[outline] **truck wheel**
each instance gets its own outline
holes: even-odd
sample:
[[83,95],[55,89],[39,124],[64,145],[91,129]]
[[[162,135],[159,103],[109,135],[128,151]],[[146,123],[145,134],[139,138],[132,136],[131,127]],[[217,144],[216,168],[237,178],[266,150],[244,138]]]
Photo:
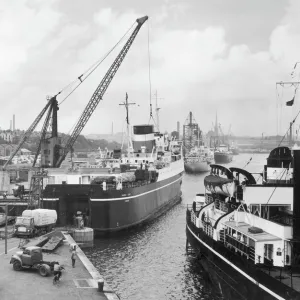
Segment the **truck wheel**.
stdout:
[[39,269],[39,272],[41,276],[45,277],[49,275],[51,270],[50,271],[50,267],[48,265],[44,264],[42,264]]
[[22,268],[21,263],[17,260],[15,260],[13,264],[13,268],[15,271],[19,271],[23,269]]

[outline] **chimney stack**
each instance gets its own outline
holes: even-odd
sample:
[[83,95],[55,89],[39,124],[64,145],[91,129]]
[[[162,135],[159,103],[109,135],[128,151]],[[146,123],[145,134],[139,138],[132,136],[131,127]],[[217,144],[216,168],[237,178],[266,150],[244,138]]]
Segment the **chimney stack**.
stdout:
[[12,130],[12,120],[10,120],[10,130]]
[[15,114],[13,114],[13,131],[15,131]]
[[178,138],[180,135],[180,123],[181,122],[177,121],[177,126]]

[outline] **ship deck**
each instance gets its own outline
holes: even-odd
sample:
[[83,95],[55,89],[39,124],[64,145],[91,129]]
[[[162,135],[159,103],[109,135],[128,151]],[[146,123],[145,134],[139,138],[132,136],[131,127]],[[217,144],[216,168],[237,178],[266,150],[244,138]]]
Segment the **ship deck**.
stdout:
[[225,225],[245,235],[258,242],[266,241],[270,241],[281,240],[281,238],[271,234],[264,231],[261,233],[256,233],[254,234],[248,231],[248,230],[251,226],[249,224],[242,222],[238,222],[229,221],[225,222]]

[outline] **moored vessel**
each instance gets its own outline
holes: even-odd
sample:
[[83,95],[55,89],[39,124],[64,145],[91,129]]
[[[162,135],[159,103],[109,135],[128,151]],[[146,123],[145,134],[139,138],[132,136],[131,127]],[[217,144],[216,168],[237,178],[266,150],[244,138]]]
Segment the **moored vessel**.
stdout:
[[233,157],[233,153],[230,151],[228,146],[224,145],[220,145],[219,147],[215,149],[214,153],[214,157],[215,163],[220,164],[224,164],[229,163],[232,161]]
[[219,165],[211,165],[211,174],[204,178],[205,192],[200,202],[199,197],[187,209],[187,223],[186,227],[187,249],[193,249],[214,284],[225,299],[300,299],[299,269],[300,265],[300,238],[299,229],[300,211],[299,207],[300,183],[300,150],[294,150],[293,154],[288,147],[278,147],[271,151],[259,180],[246,170],[232,167],[228,169]]
[[193,116],[192,112],[190,112],[187,118],[183,127],[183,141],[184,163],[184,168],[186,172],[191,173],[196,173],[205,172],[209,171],[209,166],[211,162],[212,164],[213,158],[213,153],[205,144],[203,133],[200,129],[198,124],[195,120]]
[[[58,106],[68,98],[94,71],[101,64],[98,63],[79,76],[72,84],[67,85],[64,98],[59,100],[63,91],[59,91],[55,96],[49,98],[45,106],[22,137],[18,145],[3,167],[5,175],[9,180],[9,175],[6,168],[19,150],[33,132],[40,121],[45,115],[45,119],[33,162],[33,168],[39,160],[39,165],[29,176],[27,184],[30,188],[27,190],[28,206],[55,209],[58,217],[57,224],[64,225],[72,224],[78,211],[83,214],[85,224],[101,232],[111,232],[129,228],[154,218],[179,201],[181,196],[181,185],[182,175],[184,170],[181,145],[178,141],[169,139],[168,135],[160,133],[158,126],[155,130],[153,125],[135,125],[131,131],[128,115],[128,106],[134,103],[128,103],[128,97],[126,92],[126,101],[120,105],[126,106],[128,142],[127,149],[114,149],[112,157],[100,157],[99,163],[89,164],[84,168],[85,161],[81,159],[75,163],[72,159],[73,147],[86,124],[100,102],[127,54],[143,24],[149,19],[145,16],[136,20],[136,26],[132,29],[129,37],[94,92],[70,134],[62,141],[61,137],[58,132]],[[152,106],[150,97],[150,117],[152,117]],[[68,161],[68,153],[71,153],[71,161]],[[21,196],[25,195],[22,188]]]
[[208,148],[204,146],[198,146],[200,147],[195,147],[187,154],[186,155],[184,159],[184,168],[186,172],[191,173],[195,173],[206,172],[210,170],[210,165],[213,161],[214,160],[213,156],[213,152]]
[[184,171],[181,145],[176,141],[170,141],[166,135],[154,131],[154,125],[138,125],[133,127],[133,148],[126,153],[121,154],[120,158],[115,160],[115,164],[106,168],[101,167],[74,169],[67,172],[57,169],[48,169],[48,175],[49,181],[44,190],[42,203],[44,207],[56,209],[58,213],[58,222],[62,225],[71,224],[73,215],[79,210],[88,216],[89,226],[100,232],[112,232],[126,229],[150,220],[158,216],[181,200],[181,191],[182,175]]

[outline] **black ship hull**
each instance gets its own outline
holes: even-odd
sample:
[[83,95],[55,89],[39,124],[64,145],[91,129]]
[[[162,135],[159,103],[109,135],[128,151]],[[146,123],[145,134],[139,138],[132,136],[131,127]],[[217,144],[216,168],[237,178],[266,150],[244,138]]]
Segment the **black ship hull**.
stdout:
[[219,243],[215,241],[205,233],[194,226],[192,223],[188,222],[186,229],[187,245],[191,246],[200,260],[201,264],[208,274],[211,282],[215,285],[215,287],[222,295],[226,299],[258,299],[300,299],[300,294],[286,285],[282,283],[256,267],[253,264],[245,262]]
[[93,184],[93,185],[66,184],[56,185],[47,185],[44,192],[43,199],[43,208],[56,209],[58,213],[58,223],[61,225],[71,224],[73,215],[78,211],[88,214],[88,225],[98,232],[114,232],[129,228],[141,224],[159,216],[161,214],[181,200],[181,194],[182,172],[167,179],[161,181],[134,187],[123,188],[122,190],[109,190],[104,191],[100,185]]
[[228,163],[231,162],[233,157],[232,154],[223,152],[219,153],[220,152],[215,152],[214,155],[214,159],[216,164]]

